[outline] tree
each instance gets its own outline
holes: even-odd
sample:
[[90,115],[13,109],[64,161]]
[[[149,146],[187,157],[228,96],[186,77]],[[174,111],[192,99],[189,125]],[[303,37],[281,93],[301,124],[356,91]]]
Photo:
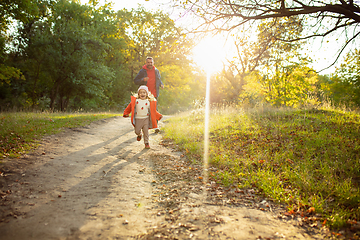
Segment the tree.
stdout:
[[352,52],[348,53],[343,62],[331,78],[330,89],[330,96],[336,105],[340,104],[344,104],[347,106],[353,106],[360,107],[360,49],[356,49]]
[[[161,95],[159,99],[159,105],[160,111],[165,111],[173,113],[178,111],[181,107],[190,105],[193,99],[197,98],[200,87],[193,91],[197,81],[194,76],[190,61],[187,57],[193,44],[191,38],[183,33],[182,29],[176,26],[174,21],[169,16],[169,15],[159,11],[153,12],[147,11],[141,7],[130,11],[124,10],[118,11],[117,15],[118,17],[120,26],[125,29],[127,34],[125,38],[128,48],[127,48],[125,60],[128,67],[126,74],[128,82],[132,84],[132,88],[125,88],[134,91],[138,88],[133,84],[133,80],[138,72],[144,64],[147,56],[153,57],[155,61],[155,66],[161,71],[162,80],[166,86],[164,90],[161,90]],[[125,82],[115,87],[123,92]]]
[[124,9],[117,12],[113,11],[110,3],[100,6],[97,0],[89,0],[89,4],[82,5],[76,0],[63,0],[53,1],[49,0],[50,4],[46,4],[40,14],[34,14],[25,21],[17,25],[16,34],[9,48],[5,49],[6,42],[4,38],[0,38],[0,45],[2,49],[0,60],[6,59],[8,68],[4,71],[0,71],[0,106],[27,108],[32,107],[43,109],[48,108],[52,110],[79,110],[120,109],[127,102],[132,91],[136,90],[137,86],[133,83],[133,79],[145,61],[146,56],[153,56],[156,61],[156,65],[161,71],[166,87],[163,91],[160,106],[173,112],[183,104],[188,104],[195,98],[198,91],[192,91],[197,83],[193,75],[193,70],[191,64],[186,55],[191,47],[191,39],[182,34],[182,30],[175,25],[168,15],[159,11],[154,13],[146,11],[141,7],[137,10],[128,11]]
[[277,40],[292,42],[318,37],[324,37],[335,33],[339,36],[338,40],[344,41],[339,45],[338,56],[334,62],[335,63],[340,55],[348,45],[360,35],[360,8],[358,2],[351,0],[346,1],[342,0],[335,1],[327,0],[311,1],[313,0],[296,0],[292,1],[280,0],[247,0],[243,1],[221,0],[173,0],[180,3],[185,10],[194,14],[202,19],[202,23],[194,30],[199,31],[230,31],[246,24],[257,21],[261,21],[265,19],[273,19],[298,16],[301,21],[303,26],[308,26],[301,36],[296,35],[294,36],[289,35],[287,38],[274,38]]
[[[28,18],[33,18],[37,13],[38,15],[40,8],[41,10],[41,6],[38,5],[38,1],[34,0],[2,0],[0,4],[0,28],[2,31],[7,29],[9,23],[14,20],[18,20],[21,22],[26,22],[30,19]],[[43,1],[43,5],[44,4],[48,1]]]
[[[0,87],[4,85],[9,85],[11,78],[23,79],[23,77],[20,70],[12,66],[9,66],[7,60],[7,50],[6,44],[11,41],[11,37],[8,32],[9,26],[12,22],[18,21],[20,23],[26,23],[37,16],[41,12],[42,8],[36,0],[2,0],[0,3]],[[45,0],[43,4],[46,4]]]
[[130,11],[125,10],[118,11],[118,17],[127,33],[126,42],[129,47],[127,56],[129,61],[136,62],[137,66],[132,66],[133,75],[130,77],[135,77],[135,76],[144,63],[147,56],[152,56],[156,61],[156,66],[163,66],[176,63],[185,65],[189,63],[186,57],[192,44],[191,39],[183,34],[183,30],[175,25],[175,22],[166,14],[159,11],[155,12],[150,12],[141,7]]
[[47,96],[50,100],[49,105],[50,109],[56,109],[64,110],[73,105],[72,107],[82,107],[81,100],[96,98],[98,103],[106,103],[105,89],[109,87],[111,80],[114,76],[113,70],[106,65],[106,58],[111,50],[111,45],[105,41],[116,32],[116,25],[113,21],[106,6],[98,8],[82,5],[72,1],[60,0],[53,5],[49,10],[49,14],[47,18],[24,25],[21,36],[19,49],[17,63],[26,71],[24,73],[29,83],[27,91],[31,97],[34,105],[41,96]]
[[261,61],[261,65],[264,75],[260,82],[262,83],[265,100],[276,106],[289,106],[296,107],[309,103],[309,94],[313,94],[315,84],[317,81],[317,75],[314,70],[310,69],[308,66],[310,59],[302,56],[300,52],[302,46],[301,41],[294,42],[290,41],[278,41],[278,39],[289,39],[292,37],[300,36],[303,30],[300,18],[296,17],[288,17],[263,20],[259,27],[258,41],[260,46],[265,46],[265,53]]
[[[282,42],[275,40],[278,38],[286,38],[290,36],[300,35],[302,30],[301,23],[297,17],[291,17],[287,18],[281,18],[264,20],[257,28],[257,39],[250,37],[247,30],[242,30],[236,37],[234,43],[236,50],[236,55],[223,66],[222,77],[228,81],[228,87],[217,88],[223,90],[222,95],[228,98],[226,101],[235,101],[240,100],[242,103],[244,98],[252,98],[245,100],[253,103],[255,99],[260,99],[259,94],[254,94],[253,89],[251,95],[244,93],[245,89],[250,89],[245,85],[249,84],[255,87],[256,83],[252,81],[258,81],[261,71],[269,75],[271,71],[274,75],[282,65],[294,65],[294,62],[301,60],[303,61],[299,53],[301,46],[300,42]],[[239,95],[243,96],[239,99]]]
[[277,69],[276,73],[270,78],[266,77],[262,79],[262,83],[264,88],[265,94],[265,99],[272,104],[276,106],[286,106],[297,107],[308,104],[312,100],[308,96],[312,96],[315,91],[315,85],[317,81],[318,77],[317,73],[308,67],[307,68],[306,63],[301,63],[299,64],[295,64],[282,67]]

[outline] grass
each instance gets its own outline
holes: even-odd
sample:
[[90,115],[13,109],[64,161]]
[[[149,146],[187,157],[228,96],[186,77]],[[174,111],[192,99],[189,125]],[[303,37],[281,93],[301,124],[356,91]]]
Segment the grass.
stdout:
[[[254,111],[245,111],[237,109],[226,108],[219,110],[212,110],[210,122],[210,129],[209,166],[216,170],[209,172],[210,179],[226,186],[236,186],[242,188],[256,187],[266,196],[276,201],[287,204],[290,212],[300,214],[309,210],[314,211],[323,217],[327,225],[333,228],[340,228],[346,226],[350,221],[360,221],[360,115],[348,112],[329,110],[284,110],[274,109]],[[165,138],[171,138],[181,149],[185,151],[191,160],[202,163],[203,147],[204,115],[200,109],[187,115],[179,116],[169,119],[165,125],[164,130]]]
[[83,126],[90,124],[91,122],[110,117],[118,116],[118,114],[104,113],[79,113],[75,114],[55,113],[31,113],[20,112],[16,113],[0,113],[0,158],[11,157],[9,158],[14,158],[18,157],[32,149],[36,148],[38,146],[39,142],[43,136],[57,133],[66,128],[71,128]]

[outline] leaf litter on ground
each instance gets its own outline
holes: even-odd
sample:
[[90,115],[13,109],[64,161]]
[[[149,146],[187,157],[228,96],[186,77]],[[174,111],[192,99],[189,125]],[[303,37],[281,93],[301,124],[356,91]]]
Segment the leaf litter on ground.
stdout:
[[[223,187],[232,187],[242,189],[254,189],[259,194],[278,203],[285,204],[286,208],[285,216],[289,216],[302,219],[303,225],[309,225],[314,228],[329,226],[337,236],[351,235],[354,239],[358,238],[357,230],[359,226],[360,213],[358,208],[360,201],[359,181],[360,177],[360,138],[360,116],[352,113],[347,113],[331,110],[313,110],[279,110],[247,113],[243,115],[235,114],[221,115],[211,116],[209,177],[217,184]],[[191,129],[201,129],[202,122],[193,121],[193,115],[170,118],[164,130],[165,137],[172,140],[177,147],[193,162],[202,163],[201,153],[203,150],[203,131],[191,131]],[[220,191],[216,195],[219,199],[223,196]],[[200,125],[196,127],[191,125]]]

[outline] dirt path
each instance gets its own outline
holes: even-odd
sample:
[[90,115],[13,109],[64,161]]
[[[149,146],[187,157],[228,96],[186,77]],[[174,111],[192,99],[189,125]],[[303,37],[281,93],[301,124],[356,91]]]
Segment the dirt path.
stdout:
[[[161,135],[150,132],[151,150],[145,150],[142,142],[137,142],[128,119],[119,117],[93,123],[88,127],[69,130],[57,135],[45,138],[41,146],[33,153],[21,159],[6,161],[0,166],[1,175],[0,180],[0,239],[125,239],[324,239],[316,227],[300,227],[301,221],[282,215],[283,209],[255,194],[256,190],[223,189],[212,182],[205,186],[201,182],[201,166],[190,165],[183,156],[161,141]],[[204,197],[205,189],[208,197]]]

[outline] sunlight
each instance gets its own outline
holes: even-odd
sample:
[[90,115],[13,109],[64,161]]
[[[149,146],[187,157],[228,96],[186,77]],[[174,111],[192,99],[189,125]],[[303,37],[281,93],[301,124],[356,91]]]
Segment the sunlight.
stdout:
[[223,66],[223,62],[224,62],[226,58],[227,50],[225,47],[226,40],[217,35],[213,37],[209,36],[200,41],[194,48],[193,53],[193,59],[197,65],[198,65],[204,70],[208,73],[212,73],[221,70]]
[[[210,112],[210,89],[211,81],[210,81],[212,73],[222,70],[224,60],[225,62],[227,52],[225,46],[226,41],[217,36],[218,37],[208,37],[203,39],[194,49],[193,54],[194,60],[206,73],[206,86],[205,109],[204,146],[203,171],[203,181],[206,185],[208,182],[208,173],[209,151],[209,134]],[[207,193],[205,187],[203,193],[205,199]]]
[[[209,132],[210,112],[210,86],[211,82],[210,80],[211,74],[211,70],[207,70],[206,87],[205,109],[205,113],[204,132],[204,145],[203,172],[203,181],[206,185],[208,182],[208,173],[209,153]],[[204,188],[204,197],[206,197],[207,191],[206,193],[206,188]]]

